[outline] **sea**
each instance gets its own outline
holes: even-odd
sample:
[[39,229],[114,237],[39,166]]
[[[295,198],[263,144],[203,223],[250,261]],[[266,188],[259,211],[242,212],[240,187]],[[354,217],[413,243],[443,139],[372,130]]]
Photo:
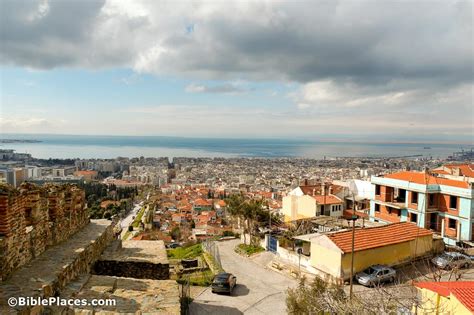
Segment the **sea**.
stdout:
[[0,149],[13,149],[20,153],[30,153],[33,157],[45,159],[52,158],[89,158],[146,157],[255,157],[269,158],[288,157],[312,158],[317,159],[343,157],[367,157],[371,158],[384,157],[437,158],[445,158],[460,150],[471,150],[474,146],[465,144],[443,143],[436,144],[430,143],[389,143],[356,141],[328,141],[292,139],[237,139],[166,137],[162,136],[111,136],[67,135],[0,134],[0,140],[35,140],[39,142],[28,142],[0,143]]

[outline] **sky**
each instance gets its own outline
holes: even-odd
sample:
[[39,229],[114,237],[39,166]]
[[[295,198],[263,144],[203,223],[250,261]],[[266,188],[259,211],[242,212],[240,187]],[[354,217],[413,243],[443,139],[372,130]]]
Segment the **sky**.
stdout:
[[51,1],[1,0],[0,5],[0,132],[105,135],[151,135],[196,137],[301,138],[423,139],[445,141],[472,142],[474,137],[474,74],[473,1],[428,0],[422,1],[336,1],[127,1],[123,0]]

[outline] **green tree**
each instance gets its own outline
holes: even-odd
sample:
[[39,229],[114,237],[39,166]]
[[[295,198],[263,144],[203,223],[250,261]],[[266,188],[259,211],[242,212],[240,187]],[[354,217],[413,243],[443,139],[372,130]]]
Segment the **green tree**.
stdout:
[[172,238],[176,241],[178,241],[181,237],[181,232],[179,227],[175,227],[171,230],[170,234]]

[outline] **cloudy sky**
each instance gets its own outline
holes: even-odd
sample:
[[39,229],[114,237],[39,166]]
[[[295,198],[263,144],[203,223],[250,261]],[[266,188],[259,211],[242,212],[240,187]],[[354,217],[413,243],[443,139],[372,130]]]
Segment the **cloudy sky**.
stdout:
[[473,1],[406,1],[211,1],[92,1],[43,1],[1,0],[0,5],[0,49],[1,83],[0,132],[29,133],[190,136],[197,137],[275,137],[397,139],[427,139],[445,141],[472,141],[474,124],[473,83]]

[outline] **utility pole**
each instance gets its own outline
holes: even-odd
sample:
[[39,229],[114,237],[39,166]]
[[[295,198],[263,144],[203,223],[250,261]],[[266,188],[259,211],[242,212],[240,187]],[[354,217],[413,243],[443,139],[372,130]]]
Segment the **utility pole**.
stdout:
[[355,237],[355,222],[357,219],[356,210],[356,206],[354,193],[352,193],[353,201],[353,213],[350,219],[348,219],[352,221],[352,234],[351,255],[351,259],[350,280],[350,299],[352,299],[353,295],[353,278],[354,258]]
[[268,202],[266,206],[269,213],[269,225],[270,235],[272,230],[271,225],[271,211],[269,206],[268,204]]

